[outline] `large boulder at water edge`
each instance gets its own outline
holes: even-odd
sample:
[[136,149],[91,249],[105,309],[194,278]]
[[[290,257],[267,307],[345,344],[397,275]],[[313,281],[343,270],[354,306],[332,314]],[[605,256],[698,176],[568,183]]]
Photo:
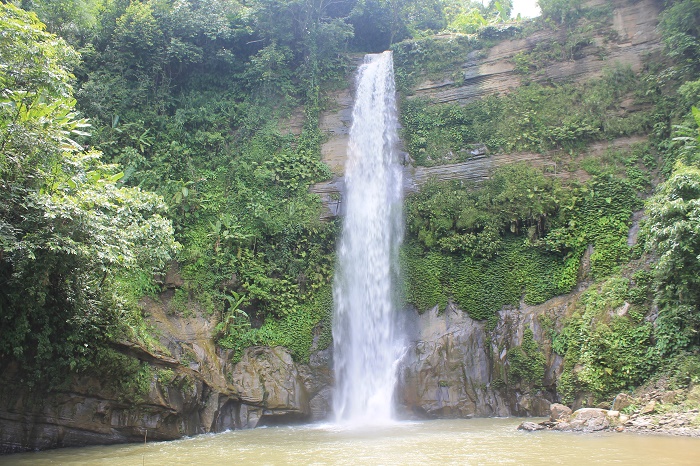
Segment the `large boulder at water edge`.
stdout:
[[546,429],[545,425],[528,421],[525,421],[518,426],[518,430],[531,431],[537,431]]
[[246,421],[241,420],[246,427],[254,427],[265,417],[267,422],[277,423],[282,417],[287,421],[306,419],[310,413],[309,397],[302,376],[299,372],[288,350],[282,347],[259,347],[246,348],[240,360],[234,367],[231,374],[232,383],[241,395],[244,405],[241,410],[245,412]]
[[550,421],[554,422],[555,421],[568,421],[573,411],[568,407],[564,405],[558,403],[550,404]]
[[589,432],[595,432],[604,430],[613,429],[621,424],[620,414],[619,411],[615,411],[596,408],[581,408],[572,414],[569,422],[563,421],[557,422],[553,427],[554,430]]
[[618,430],[622,429],[621,425],[625,419],[621,419],[620,411],[615,411],[596,408],[583,408],[576,411],[571,414],[571,410],[563,405],[557,404],[553,404],[551,408],[552,413],[550,421],[545,421],[540,423],[524,422],[518,427],[518,430],[534,431],[548,429],[562,431],[591,432],[596,432],[606,430]]

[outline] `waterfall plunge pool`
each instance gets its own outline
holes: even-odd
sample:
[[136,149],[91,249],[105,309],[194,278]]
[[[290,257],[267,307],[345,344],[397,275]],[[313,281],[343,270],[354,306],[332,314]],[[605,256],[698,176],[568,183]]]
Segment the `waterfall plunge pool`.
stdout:
[[603,464],[638,465],[697,465],[700,460],[700,439],[620,433],[582,434],[546,431],[534,432],[517,431],[516,427],[523,420],[518,418],[491,418],[486,419],[398,422],[383,426],[353,428],[329,424],[264,428],[205,435],[167,442],[61,449],[35,453],[26,453],[0,457],[0,464],[35,465],[212,465],[230,464],[245,465],[419,465],[429,464],[452,465],[580,465]]

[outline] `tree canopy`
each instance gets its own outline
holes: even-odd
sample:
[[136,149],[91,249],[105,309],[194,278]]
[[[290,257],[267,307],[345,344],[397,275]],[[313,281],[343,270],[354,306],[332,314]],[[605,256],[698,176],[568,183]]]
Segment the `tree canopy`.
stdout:
[[127,331],[125,324],[139,319],[119,290],[118,281],[126,275],[146,271],[151,275],[169,261],[176,249],[171,222],[164,217],[165,205],[161,196],[119,183],[122,175],[116,166],[103,163],[98,152],[86,150],[73,139],[85,135],[88,123],[77,116],[73,97],[71,68],[80,56],[60,38],[46,31],[35,15],[6,4],[0,4],[0,174],[0,322],[0,355],[20,362],[28,372],[29,379],[60,375],[85,363],[85,357],[108,338],[115,338]]

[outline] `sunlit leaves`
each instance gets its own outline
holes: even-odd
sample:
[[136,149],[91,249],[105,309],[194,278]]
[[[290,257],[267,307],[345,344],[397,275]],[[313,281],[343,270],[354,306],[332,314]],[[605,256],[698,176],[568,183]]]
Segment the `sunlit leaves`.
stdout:
[[75,112],[70,83],[72,77],[68,70],[77,55],[64,42],[45,32],[35,16],[0,3],[0,40],[6,40],[13,33],[11,45],[0,47],[0,81],[5,86],[0,97],[0,282],[0,356],[15,358],[23,367],[29,380],[67,375],[66,370],[84,366],[84,360],[106,341],[123,333],[127,322],[133,321],[134,309],[129,307],[118,282],[120,278],[131,273],[147,273],[150,278],[170,260],[177,248],[170,221],[165,218],[166,207],[161,196],[120,185],[124,175],[117,167],[102,163],[98,152],[86,152],[75,139],[87,136],[88,122]]

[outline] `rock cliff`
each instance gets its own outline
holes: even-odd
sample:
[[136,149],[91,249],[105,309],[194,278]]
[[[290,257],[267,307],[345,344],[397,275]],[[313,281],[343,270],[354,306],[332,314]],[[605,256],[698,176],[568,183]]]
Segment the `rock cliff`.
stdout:
[[[215,347],[215,319],[196,312],[187,318],[168,311],[168,303],[178,283],[174,273],[160,302],[146,299],[143,307],[159,336],[159,351],[122,341],[114,349],[148,365],[148,389],[137,402],[125,400],[109,381],[87,376],[74,378],[71,383],[47,397],[20,390],[21,376],[13,366],[0,365],[0,453],[68,446],[173,439],[188,435],[271,424],[318,420],[329,416],[332,379],[330,350],[312,352],[309,364],[295,363],[285,348],[251,347],[236,362],[231,352]],[[451,305],[441,314],[435,308],[420,314],[412,309],[406,320],[410,343],[400,375],[397,397],[404,417],[454,417],[524,415],[546,415],[556,396],[552,385],[562,370],[560,357],[552,352],[543,320],[547,318],[555,323],[568,313],[576,293],[541,304],[502,310],[493,329]],[[611,23],[567,61],[548,64],[526,78],[540,81],[585,80],[600,75],[605,66],[620,62],[639,70],[647,56],[661,49],[656,28],[659,6],[655,0],[615,0]],[[470,53],[458,68],[462,78],[420,79],[411,95],[427,97],[436,102],[466,102],[519,87],[525,76],[515,69],[514,56],[532,51],[540,42],[560,40],[559,32],[547,29],[527,37],[502,41],[483,53]],[[327,218],[342,212],[342,179],[353,98],[350,88],[329,94],[331,104],[321,117],[321,127],[328,137],[322,148],[323,158],[335,175],[335,179],[312,187],[323,199]],[[430,178],[482,181],[498,166],[522,161],[540,166],[554,164],[553,154],[515,153],[511,154],[485,154],[463,163],[425,168],[406,165],[406,190],[416,190]],[[545,353],[547,368],[542,388],[507,379],[508,351],[521,345],[528,328]],[[637,137],[597,143],[587,150],[602,152],[611,147],[622,147],[641,140]],[[583,172],[563,172],[553,165],[552,175],[584,178]],[[298,131],[298,126],[289,122],[290,132]]]
[[[456,67],[447,69],[437,77],[419,79],[404,98],[424,97],[436,104],[452,102],[463,104],[492,95],[508,93],[527,81],[547,83],[558,82],[580,82],[600,77],[607,67],[622,65],[639,72],[655,55],[661,54],[661,40],[657,28],[661,4],[655,0],[590,0],[585,4],[589,8],[609,6],[612,11],[601,24],[593,25],[581,20],[580,29],[593,29],[570,54],[567,60],[555,60],[539,62],[537,69],[526,73],[518,69],[516,58],[532,53],[546,44],[567,42],[566,28],[545,28],[525,37],[502,40],[486,50],[476,50],[467,54]],[[524,162],[537,166],[547,166],[552,176],[586,178],[582,171],[568,172],[558,167],[556,153],[521,153],[488,153],[472,158],[466,162],[429,167],[415,167],[410,162],[412,154],[406,154],[404,179],[406,192],[416,190],[429,179],[479,181],[489,177],[494,168],[511,163]],[[320,195],[324,205],[323,218],[329,218],[342,213],[342,176],[346,155],[347,139],[352,117],[352,92],[347,89],[331,93],[326,97],[331,104],[321,117],[321,127],[328,137],[322,148],[322,158],[331,168],[335,176],[333,180],[315,185],[312,190]],[[625,138],[595,143],[586,149],[592,154],[601,153],[609,148],[618,149],[640,141],[640,137]],[[632,107],[619,108],[621,112],[629,113],[640,110]],[[353,64],[359,64],[359,58],[355,56]]]
[[601,76],[605,68],[615,64],[630,66],[635,71],[640,71],[649,55],[659,51],[661,43],[656,28],[661,5],[654,0],[644,0],[637,2],[618,0],[611,2],[604,0],[592,0],[585,3],[588,8],[612,4],[613,10],[609,21],[596,29],[594,33],[572,51],[569,60],[539,63],[536,71],[522,73],[517,70],[515,57],[534,51],[538,45],[554,42],[567,43],[567,30],[563,28],[557,30],[549,29],[538,31],[526,37],[503,41],[490,48],[485,54],[479,50],[470,53],[459,67],[460,83],[448,78],[424,80],[414,87],[412,97],[425,96],[437,103],[457,102],[465,103],[494,94],[506,93],[519,86],[526,80],[534,80],[542,82],[573,81],[582,81]]
[[[549,338],[542,322],[545,318],[555,323],[570,313],[570,307],[579,293],[554,298],[538,306],[529,306],[522,303],[516,308],[501,310],[496,328],[489,328],[487,322],[474,320],[451,304],[441,314],[436,307],[422,314],[414,313],[408,331],[412,342],[402,368],[399,381],[398,400],[407,415],[426,417],[520,416],[541,416],[549,413],[550,404],[555,400],[554,384],[562,369],[562,358],[551,351]],[[542,387],[533,387],[507,378],[508,351],[522,344],[525,330],[529,328],[545,354],[547,368]]]
[[76,377],[65,386],[47,395],[40,390],[28,391],[23,385],[20,374],[13,365],[5,367],[0,376],[0,454],[60,447],[175,439],[187,435],[254,427],[265,424],[290,423],[322,419],[328,412],[330,377],[329,350],[313,353],[309,364],[295,364],[288,350],[282,347],[252,347],[245,350],[238,361],[234,361],[232,351],[217,348],[214,341],[215,319],[198,314],[186,317],[169,312],[168,303],[177,281],[170,279],[160,301],[144,300],[144,309],[160,340],[159,351],[128,342],[115,343],[114,349],[128,357],[145,363],[146,390],[135,397],[125,398],[116,380],[91,376]]

